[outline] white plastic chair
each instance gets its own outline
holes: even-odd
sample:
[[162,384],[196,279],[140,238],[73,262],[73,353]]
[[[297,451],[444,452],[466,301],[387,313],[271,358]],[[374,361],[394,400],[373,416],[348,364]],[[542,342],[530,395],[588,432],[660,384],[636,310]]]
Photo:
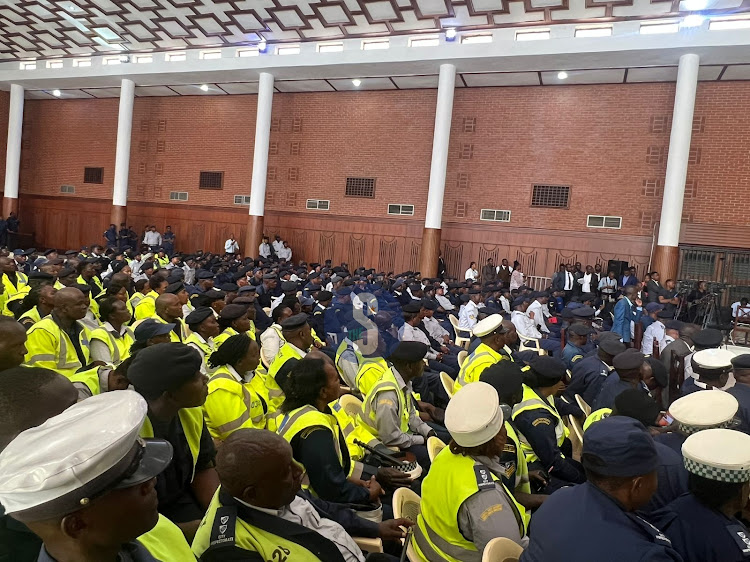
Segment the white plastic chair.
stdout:
[[459,366],[459,367],[463,367],[462,366],[468,356],[468,352],[467,350],[463,350],[458,353],[457,358]]
[[523,548],[519,545],[510,539],[505,537],[498,537],[488,542],[483,552],[482,562],[518,562],[520,557],[523,552]]
[[459,320],[452,314],[448,316],[450,322],[454,329],[455,335],[455,341],[454,339],[456,345],[464,347],[468,349],[471,338],[471,331],[459,328]]
[[440,379],[443,386],[450,399],[454,394],[454,381],[446,372],[442,371],[440,373]]

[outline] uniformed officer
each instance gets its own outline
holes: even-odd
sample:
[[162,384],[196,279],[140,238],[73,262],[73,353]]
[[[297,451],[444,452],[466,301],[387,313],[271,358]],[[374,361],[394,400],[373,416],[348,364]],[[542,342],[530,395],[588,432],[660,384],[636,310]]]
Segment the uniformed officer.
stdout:
[[732,368],[732,360],[736,355],[730,351],[725,349],[705,349],[692,354],[690,360],[694,377],[686,377],[680,389],[682,396],[701,390],[722,390],[727,384]]
[[212,310],[207,307],[198,307],[188,315],[185,321],[191,332],[184,342],[198,351],[201,357],[202,364],[201,371],[204,375],[208,374],[207,360],[215,350],[214,337],[219,335],[220,329]]
[[184,342],[188,336],[188,329],[183,319],[182,312],[182,306],[178,297],[173,294],[165,293],[157,298],[155,304],[156,315],[150,317],[156,321],[175,325],[170,335],[171,341],[177,343]]
[[219,316],[218,323],[221,330],[220,334],[213,338],[216,350],[228,339],[232,336],[239,334],[243,334],[250,339],[256,340],[255,328],[252,321],[247,314],[251,311],[254,315],[254,309],[241,304],[229,304],[221,312]]
[[642,370],[645,358],[642,353],[634,349],[627,349],[627,350],[615,356],[613,360],[614,371],[608,375],[598,395],[592,405],[592,409],[597,410],[603,408],[611,408],[617,395],[623,391],[632,388],[638,388],[648,395],[649,391],[642,379]]
[[172,446],[162,439],[143,441],[137,436],[147,412],[146,402],[132,390],[104,394],[73,405],[41,425],[22,432],[0,455],[0,499],[8,514],[23,522],[43,540],[44,544],[39,554],[39,561],[87,560],[149,562],[181,559],[189,550],[183,537],[169,521],[160,522],[154,486],[155,477],[168,466],[172,458]]
[[669,539],[657,528],[634,512],[649,501],[657,486],[658,457],[653,440],[638,421],[624,416],[614,416],[593,424],[586,433],[583,445],[582,461],[586,471],[588,481],[579,486],[563,488],[552,495],[533,516],[530,531],[531,540],[528,549],[521,555],[520,562],[568,562],[572,560],[589,561],[631,562],[637,560],[653,562],[678,562],[683,559],[672,547]]
[[149,318],[138,324],[133,332],[135,340],[130,349],[131,356],[136,350],[161,343],[168,343],[171,341],[170,334],[176,325],[174,324],[166,324],[162,322],[157,322],[154,318]]
[[741,354],[732,358],[733,374],[735,380],[735,384],[732,388],[728,389],[729,393],[736,398],[739,404],[739,409],[738,416],[741,423],[738,429],[746,433],[750,433],[750,354]]
[[504,425],[504,416],[496,390],[487,383],[477,381],[459,390],[452,398],[446,409],[445,422],[452,439],[451,444],[436,455],[429,473],[423,480],[421,509],[411,544],[423,560],[438,562],[445,560],[480,561],[487,542],[498,537],[507,537],[522,546],[527,546],[525,511],[505,486],[502,479],[503,470],[498,461],[507,437]]
[[714,392],[695,392],[678,399],[670,405],[668,414],[673,418],[676,425],[676,431],[656,435],[655,439],[681,454],[681,448],[687,436],[710,428],[727,428],[732,424],[739,407],[737,400],[730,394],[726,392],[712,391]]
[[132,317],[124,302],[113,297],[107,297],[100,302],[100,317],[103,325],[90,333],[90,340],[91,358],[95,361],[101,361],[111,366],[116,367],[130,355],[130,348],[135,339],[133,332],[126,324]]
[[505,319],[499,314],[493,314],[478,322],[472,329],[472,333],[482,341],[478,346],[464,361],[454,385],[454,393],[469,383],[476,382],[486,368],[502,360],[513,361],[512,355],[507,353],[506,344],[510,338],[506,338],[511,332],[515,333],[516,329],[513,323]]
[[599,347],[595,354],[589,355],[578,361],[573,365],[571,381],[563,394],[570,402],[575,401],[575,395],[580,394],[587,404],[592,405],[608,375],[615,369],[612,365],[614,356],[623,352],[627,349],[620,336],[613,332],[603,332],[599,338]]
[[682,447],[685,466],[690,473],[689,492],[673,501],[662,511],[652,515],[652,521],[663,530],[685,562],[742,562],[750,559],[750,531],[735,515],[745,509],[750,488],[750,436],[742,432],[726,429],[709,429],[688,437]]
[[286,378],[279,375],[280,370],[289,359],[302,359],[313,346],[313,337],[305,314],[296,314],[281,321],[281,332],[284,342],[270,364],[267,375],[265,378],[266,386],[269,390],[269,411],[276,412],[284,399],[283,390]]
[[555,398],[564,388],[563,378],[566,373],[565,368],[561,361],[548,356],[540,356],[532,362],[523,389],[522,401],[513,407],[513,419],[520,432],[519,437],[530,470],[542,470],[550,477],[546,490],[550,492],[564,485],[583,482],[585,479],[581,465],[571,458],[572,446],[568,437],[569,431],[555,405]]
[[148,281],[150,289],[143,298],[139,300],[135,308],[134,315],[136,320],[140,320],[151,317],[156,313],[155,300],[161,295],[165,293],[166,289],[169,284],[165,278],[159,275],[152,275]]
[[567,340],[566,345],[562,353],[562,360],[567,369],[572,370],[575,363],[583,359],[585,352],[583,348],[586,344],[588,340],[588,336],[594,331],[591,328],[583,324],[573,324],[566,330]]
[[310,325],[314,329],[316,333],[321,335],[321,337],[326,337],[326,332],[324,322],[325,311],[331,304],[334,295],[329,291],[322,290],[317,293],[316,302],[313,308],[312,316],[309,321]]
[[268,410],[268,395],[262,377],[255,373],[260,361],[260,351],[258,343],[243,334],[237,334],[228,338],[208,359],[209,366],[213,372],[208,382],[208,395],[203,407],[204,415],[209,431],[215,439],[224,440],[233,432],[242,428],[264,429],[266,425],[265,417]]
[[707,349],[715,349],[721,347],[724,341],[724,335],[719,329],[708,328],[699,331],[692,336],[694,347],[689,354],[685,357],[684,366],[685,371],[684,375],[685,381],[695,376],[692,369],[692,354],[699,351]]

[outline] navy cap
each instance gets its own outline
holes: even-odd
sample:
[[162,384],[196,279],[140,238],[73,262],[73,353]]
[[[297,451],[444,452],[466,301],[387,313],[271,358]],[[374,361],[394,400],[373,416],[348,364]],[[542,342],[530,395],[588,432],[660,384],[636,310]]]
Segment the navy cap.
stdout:
[[652,302],[653,303],[648,303],[645,308],[648,313],[651,313],[660,311],[664,309],[664,305],[658,303]]
[[199,324],[208,318],[213,315],[213,311],[210,307],[201,306],[192,311],[185,319],[186,324],[191,325],[195,324]]
[[203,293],[203,297],[210,301],[223,299],[226,297],[226,293],[224,291],[212,289]]
[[487,383],[494,387],[498,393],[499,397],[503,397],[515,395],[522,387],[523,379],[523,372],[519,363],[511,361],[499,361],[484,369],[480,375],[480,381]]
[[134,334],[136,341],[145,341],[159,335],[168,334],[174,329],[175,325],[174,323],[161,323],[151,318],[147,318],[140,323],[134,330]]
[[635,349],[627,349],[627,350],[615,356],[613,360],[613,367],[617,370],[632,370],[640,368],[644,361],[645,357],[641,352]]
[[196,279],[212,279],[214,278],[214,274],[208,271],[202,270],[201,271],[197,273],[196,277],[198,278]]
[[422,305],[425,309],[434,311],[438,309],[438,304],[435,300],[427,299],[423,299],[422,301]]
[[716,348],[722,345],[724,338],[722,332],[716,329],[712,329],[707,329],[701,330],[692,337],[692,340],[696,347],[705,349],[712,348]]
[[684,323],[678,320],[672,320],[668,321],[664,323],[666,328],[667,329],[680,331],[684,326]]
[[736,356],[730,360],[735,369],[750,369],[750,353],[745,353]]
[[389,359],[393,361],[401,361],[409,363],[416,363],[422,361],[426,355],[429,349],[428,345],[420,342],[412,341],[401,341],[390,354]]
[[657,315],[658,318],[667,319],[673,319],[674,315],[675,314],[671,311],[665,309],[658,312]]
[[254,293],[257,291],[257,287],[250,285],[246,286],[243,286],[238,289],[238,294],[240,295],[251,292]]
[[280,324],[283,331],[292,330],[300,328],[307,323],[308,319],[307,314],[301,313],[292,316],[284,320]]
[[563,379],[566,375],[565,365],[560,360],[550,356],[540,356],[533,359],[533,361],[529,364],[539,386],[551,386]]
[[332,299],[333,298],[333,294],[329,291],[323,290],[318,293],[317,298],[319,302],[324,302]]
[[[624,352],[627,348],[625,344],[623,343],[620,335],[613,332],[603,332],[599,337],[599,348],[609,355],[615,356]],[[610,336],[605,336],[605,334],[613,334]]]
[[229,320],[233,320],[241,317],[247,313],[247,307],[240,304],[230,304],[225,306],[219,315],[223,319]]
[[573,316],[579,318],[593,318],[595,315],[595,309],[589,306],[581,306],[573,310]]
[[513,300],[512,305],[513,308],[520,306],[525,302],[527,301],[527,297],[517,297],[517,298]]
[[235,283],[225,283],[220,286],[220,289],[225,292],[237,292],[239,288]]
[[417,313],[421,311],[422,305],[422,301],[418,300],[413,300],[408,303],[402,307],[402,311],[409,313]]
[[55,278],[50,274],[39,271],[35,271],[30,273],[29,272],[28,279],[48,280],[52,280]]
[[656,470],[659,464],[659,459],[653,439],[646,431],[644,425],[635,419],[625,416],[611,416],[589,426],[585,434],[582,455],[582,461],[585,468],[599,475],[615,477],[632,477],[645,475]]
[[184,283],[180,281],[178,281],[168,285],[165,291],[167,293],[172,294],[176,294],[180,292],[185,289]]
[[149,261],[145,262],[144,262],[141,267],[141,271],[145,271],[149,269],[153,269],[155,267],[154,266],[153,262],[147,262]]
[[297,290],[297,283],[296,283],[292,281],[285,281],[281,283],[281,290],[284,292],[292,292]]
[[568,328],[568,332],[574,335],[582,336],[586,336],[594,332],[594,330],[588,326],[584,324],[573,324]]
[[660,413],[660,408],[655,400],[640,388],[632,388],[623,391],[614,399],[614,409],[618,415],[630,417],[638,421],[647,427],[657,425],[657,419]]

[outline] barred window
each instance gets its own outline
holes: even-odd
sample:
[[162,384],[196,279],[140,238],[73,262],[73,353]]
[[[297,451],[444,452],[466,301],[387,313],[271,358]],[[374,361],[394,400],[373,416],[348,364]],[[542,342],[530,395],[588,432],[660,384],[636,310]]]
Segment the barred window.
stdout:
[[569,208],[569,204],[570,186],[550,185],[533,185],[531,207]]
[[349,177],[346,181],[345,195],[351,197],[374,198],[375,178]]

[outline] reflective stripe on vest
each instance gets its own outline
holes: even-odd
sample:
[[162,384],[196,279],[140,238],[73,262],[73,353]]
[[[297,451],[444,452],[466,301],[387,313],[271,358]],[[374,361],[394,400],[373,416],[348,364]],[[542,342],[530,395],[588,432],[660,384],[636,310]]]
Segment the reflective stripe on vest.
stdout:
[[[222,366],[212,375],[208,382],[209,400],[214,390],[222,389],[242,398],[245,408],[239,418],[224,423],[213,428],[212,435],[218,438],[224,434],[230,433],[240,428],[249,420],[256,428],[261,429],[265,428],[265,415],[266,403],[260,395],[254,395],[251,389],[255,391],[251,383],[244,383],[239,381],[227,370],[226,366]],[[210,419],[206,416],[209,429],[211,429]],[[207,412],[204,405],[204,412]]]
[[366,396],[364,404],[364,419],[362,420],[374,433],[377,437],[376,411],[377,407],[376,403],[378,394],[385,391],[394,391],[397,396],[400,421],[400,429],[402,433],[409,433],[409,409],[404,395],[390,367],[381,376],[379,380]]
[[[178,416],[190,450],[192,458],[192,464],[193,468],[191,478],[191,483],[195,475],[195,468],[200,450],[200,444],[204,422],[202,408],[199,407],[195,408],[183,408],[178,411]],[[154,438],[154,433],[153,428],[149,418],[147,416],[140,431],[140,436],[144,438]]]
[[364,398],[367,394],[382,375],[388,368],[388,363],[381,358],[363,358],[360,363],[358,372],[355,381],[360,393]]
[[112,332],[103,327],[92,330],[90,338],[92,340],[96,339],[106,344],[109,348],[112,359],[112,365],[117,366],[130,355],[130,348],[135,339],[134,335],[131,329],[126,327],[125,333],[117,339]]
[[448,446],[438,454],[422,484],[422,495],[421,512],[418,518],[412,544],[422,557],[428,560],[448,560],[452,562],[480,562],[483,554],[478,551],[475,545],[461,534],[458,523],[458,513],[461,505],[470,497],[481,490],[478,474],[502,488],[515,517],[521,538],[526,534],[525,511],[515,500],[499,478],[486,467],[470,457],[453,454]]
[[[47,316],[32,326],[28,331],[27,348],[27,354],[23,364],[30,366],[36,366],[44,368],[50,368],[69,378],[83,366],[78,357],[75,347],[69,337],[51,317]],[[57,349],[41,349],[36,347],[34,334],[38,331],[45,331],[57,340]],[[87,363],[90,357],[89,348],[89,342],[86,329],[79,321],[79,343]],[[43,363],[51,363],[54,365],[47,365]]]
[[[533,389],[524,384],[522,401],[518,404],[514,406],[512,416],[515,421],[517,415],[525,411],[529,411],[537,409],[543,409],[549,412],[556,418],[555,433],[558,447],[562,446],[565,439],[569,434],[569,430],[564,424],[560,415],[553,404],[554,397],[550,396],[547,402],[542,400]],[[535,462],[538,458],[534,452],[526,437],[519,430],[518,435],[522,448],[525,454],[527,463]]]

